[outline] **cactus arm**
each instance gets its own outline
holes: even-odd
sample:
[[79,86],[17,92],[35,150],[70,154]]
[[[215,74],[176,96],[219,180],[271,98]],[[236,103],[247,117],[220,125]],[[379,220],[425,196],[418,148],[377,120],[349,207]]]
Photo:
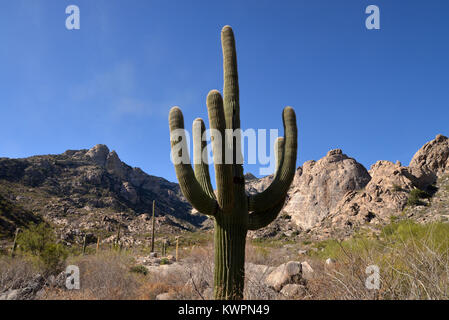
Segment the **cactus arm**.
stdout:
[[209,92],[207,99],[207,105],[212,138],[212,144],[216,179],[217,191],[217,200],[220,207],[225,213],[233,207],[234,194],[232,175],[232,164],[226,164],[226,154],[229,153],[227,144],[225,142],[225,133],[226,125],[222,98],[220,93],[216,89]]
[[254,212],[249,215],[248,226],[248,230],[252,230],[252,231],[260,229],[267,226],[268,225],[276,219],[279,213],[282,209],[285,203],[286,197],[284,197],[280,202],[273,207],[268,209],[264,211]]
[[238,82],[237,59],[234,34],[230,26],[225,26],[222,30],[221,36],[223,53],[224,84],[223,92],[224,100],[224,106],[226,121],[226,129],[240,129],[240,121],[239,114],[240,110],[239,101],[239,86]]
[[295,174],[296,167],[297,145],[297,136],[296,115],[292,107],[286,107],[283,112],[283,117],[285,137],[284,150],[280,166],[275,177],[269,187],[262,192],[248,197],[248,205],[249,211],[254,211],[256,212],[265,211],[274,206],[273,203],[280,203],[285,197]]
[[[218,208],[217,201],[205,193],[195,176],[190,161],[189,156],[182,154],[183,150],[187,150],[187,141],[184,130],[184,124],[183,115],[179,107],[174,107],[170,110],[169,121],[171,139],[172,155],[173,159],[185,156],[186,161],[174,161],[174,163],[176,174],[182,193],[193,207],[201,213],[209,215],[214,215]],[[180,143],[184,147],[180,149],[178,154],[175,154],[176,150],[175,146]],[[174,138],[179,134],[178,141]]]
[[[265,211],[253,212],[249,215],[248,230],[257,230],[264,227],[268,225],[273,221],[274,221],[283,207],[286,199],[286,197],[284,197],[281,202],[280,202],[273,207],[266,210]],[[283,137],[278,137],[275,143],[275,149],[276,167],[274,177],[276,177],[282,164],[283,158],[284,149],[284,145],[285,141]]]
[[216,198],[211,182],[209,171],[209,166],[207,162],[203,161],[203,154],[205,150],[207,154],[207,141],[203,141],[202,138],[206,130],[204,122],[201,118],[196,118],[193,123],[193,150],[194,148],[193,156],[194,168],[195,176],[198,181],[204,192],[212,198]]
[[274,148],[275,150],[275,159],[276,165],[275,170],[274,177],[276,177],[282,164],[283,160],[285,143],[285,139],[282,137],[278,137],[275,142]]
[[229,135],[232,131],[233,137],[227,136],[227,145],[232,148],[234,195],[234,201],[239,203],[246,200],[244,176],[243,171],[243,156],[241,148],[240,112],[239,97],[239,88],[237,64],[237,58],[234,33],[230,26],[225,26],[222,30],[221,35],[223,58],[224,83],[223,90],[224,106],[226,122],[226,127]]

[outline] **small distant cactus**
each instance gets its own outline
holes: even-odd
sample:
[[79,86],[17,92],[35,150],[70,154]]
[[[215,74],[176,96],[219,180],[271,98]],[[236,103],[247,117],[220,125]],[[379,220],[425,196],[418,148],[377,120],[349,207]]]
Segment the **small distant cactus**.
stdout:
[[163,239],[162,244],[162,256],[165,257],[166,255],[167,240],[165,239]]
[[[297,145],[297,129],[295,111],[290,107],[286,107],[283,112],[285,138],[279,138],[276,144],[277,168],[271,185],[264,191],[255,195],[246,195],[245,190],[245,182],[242,165],[235,160],[242,154],[237,142],[238,133],[232,142],[220,144],[214,138],[212,143],[215,166],[215,174],[217,191],[215,195],[210,179],[208,164],[203,162],[202,156],[207,144],[201,138],[206,129],[202,119],[196,119],[193,123],[194,130],[201,130],[201,135],[194,135],[194,170],[189,162],[175,163],[176,174],[183,194],[193,207],[201,213],[215,217],[215,254],[214,289],[215,299],[228,299],[237,300],[243,298],[245,249],[247,231],[263,228],[275,219],[283,206],[296,169]],[[224,61],[224,83],[223,98],[217,90],[210,91],[207,98],[207,105],[211,129],[218,130],[223,138],[226,129],[235,130],[240,129],[240,115],[237,63],[234,35],[231,27],[225,26],[221,33]],[[184,119],[180,108],[174,106],[170,111],[169,120],[173,158],[189,158],[181,152],[187,148],[178,148],[177,143],[187,144],[186,137],[181,133],[184,128]],[[231,151],[234,159],[230,165],[225,162],[226,151]]]
[[121,250],[121,244],[120,237],[121,225],[119,224],[118,226],[116,238],[114,242],[114,246],[115,250]]
[[87,240],[87,236],[85,235],[84,234],[83,241],[82,254],[84,255],[86,254]]
[[20,228],[17,228],[15,232],[15,234],[13,244],[11,251],[11,257],[13,258],[15,255],[15,251],[17,247],[17,241],[18,235],[20,231]]
[[96,250],[96,254],[100,253],[99,252],[100,244],[100,235],[98,235],[97,240]]
[[178,261],[179,257],[179,237],[176,237],[176,248],[175,261]]
[[154,248],[155,234],[155,200],[153,200],[152,220],[152,227],[151,244],[151,252],[154,252]]

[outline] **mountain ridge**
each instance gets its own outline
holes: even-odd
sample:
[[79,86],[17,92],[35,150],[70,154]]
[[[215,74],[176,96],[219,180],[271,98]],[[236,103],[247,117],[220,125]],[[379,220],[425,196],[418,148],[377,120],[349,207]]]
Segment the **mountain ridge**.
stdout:
[[[67,240],[76,239],[83,232],[97,233],[102,229],[110,239],[119,225],[132,241],[133,235],[149,231],[152,201],[156,200],[158,225],[163,228],[170,226],[171,232],[182,229],[193,231],[213,226],[210,219],[195,212],[183,196],[178,185],[163,178],[150,175],[139,168],[132,167],[121,161],[117,153],[105,145],[99,144],[90,149],[68,150],[61,154],[35,156],[18,159],[0,158],[0,196],[12,207],[22,208],[31,222],[30,213],[49,221],[62,229],[62,238]],[[410,192],[416,188],[425,190],[436,183],[438,179],[449,172],[449,138],[438,134],[435,139],[427,143],[415,153],[408,166],[383,160],[377,161],[369,170],[339,149],[332,150],[319,160],[310,160],[298,167],[283,210],[275,222],[263,230],[249,233],[251,237],[305,234],[314,234],[318,237],[337,237],[351,235],[359,226],[368,227],[384,224],[393,215],[400,215],[406,207]],[[273,175],[258,178],[250,173],[245,173],[246,191],[250,194],[263,191],[271,183]],[[14,220],[0,224],[1,232],[11,234],[13,230]],[[24,226],[22,221],[15,226]]]

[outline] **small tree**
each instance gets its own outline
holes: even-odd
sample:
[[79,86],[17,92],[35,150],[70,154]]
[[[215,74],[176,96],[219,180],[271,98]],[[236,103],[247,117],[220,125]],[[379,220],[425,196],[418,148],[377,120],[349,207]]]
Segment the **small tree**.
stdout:
[[56,242],[56,236],[54,230],[44,223],[36,225],[32,223],[29,228],[20,233],[17,241],[21,252],[28,255],[42,267],[44,272],[49,273],[57,273],[61,270],[68,254],[65,248],[60,244]]

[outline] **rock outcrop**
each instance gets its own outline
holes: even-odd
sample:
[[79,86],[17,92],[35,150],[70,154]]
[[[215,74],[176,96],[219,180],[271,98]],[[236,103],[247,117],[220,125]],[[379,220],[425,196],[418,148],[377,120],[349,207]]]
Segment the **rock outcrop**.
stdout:
[[69,150],[59,155],[48,155],[19,159],[0,158],[0,196],[8,200],[11,206],[23,208],[22,212],[28,212],[20,216],[11,214],[11,210],[0,215],[0,229],[7,230],[10,235],[19,226],[35,221],[34,216],[44,218],[63,228],[63,238],[70,239],[74,235],[82,234],[83,229],[100,229],[111,232],[120,225],[126,233],[128,225],[137,231],[146,229],[150,222],[143,224],[138,229],[133,222],[140,214],[151,213],[153,200],[157,201],[156,217],[167,216],[166,222],[180,228],[193,230],[201,225],[206,217],[190,215],[191,207],[182,195],[178,185],[162,178],[149,175],[138,168],[133,168],[122,162],[115,151],[110,151],[108,147],[100,144],[88,150]]
[[353,229],[362,225],[374,225],[389,222],[391,216],[400,214],[406,205],[409,193],[416,185],[416,178],[411,175],[408,168],[388,161],[378,161],[373,165],[369,171],[371,178],[370,182],[361,190],[348,191],[332,210],[329,216],[319,225],[315,228],[317,233],[326,234],[333,236],[340,235],[344,236],[352,233]]
[[[97,145],[89,150],[68,150],[60,155],[36,156],[24,159],[14,159],[0,158],[0,192],[0,201],[10,209],[5,210],[0,207],[0,231],[11,235],[17,226],[25,225],[30,221],[38,221],[37,217],[42,216],[65,228],[65,238],[70,239],[83,233],[79,230],[101,228],[111,233],[120,225],[126,233],[148,233],[151,224],[148,216],[153,200],[157,200],[157,225],[162,228],[166,223],[181,229],[209,228],[213,225],[212,220],[198,214],[192,214],[192,209],[181,193],[178,185],[161,178],[149,175],[138,168],[133,168],[122,162],[116,152],[103,145]],[[291,237],[311,232],[320,238],[332,236],[348,236],[361,225],[370,228],[389,222],[391,216],[403,214],[411,190],[415,188],[435,192],[436,188],[432,186],[449,177],[449,138],[438,134],[435,139],[427,143],[415,153],[408,167],[398,162],[379,161],[372,165],[369,171],[354,159],[346,155],[339,149],[329,151],[326,156],[317,161],[307,161],[297,170],[283,209],[276,220],[266,228],[249,233],[249,237]],[[273,174],[259,179],[248,172],[245,176],[247,194],[264,191],[272,182]],[[424,215],[426,220],[433,220],[430,216]],[[447,196],[440,191],[441,197]]]
[[298,170],[289,192],[289,198],[284,208],[285,212],[292,217],[292,221],[298,226],[303,229],[309,229],[315,226],[331,213],[332,210],[347,192],[363,189],[367,185],[371,178],[368,172],[360,163],[344,154],[340,149],[330,150],[325,157],[317,161],[309,161],[305,163],[302,168]]
[[415,153],[409,165],[410,171],[419,180],[422,189],[427,185],[434,184],[439,176],[445,173],[449,173],[449,139],[439,133],[435,139],[427,143]]
[[[411,190],[417,188],[433,193],[431,186],[435,184],[437,179],[449,175],[449,138],[438,134],[435,139],[425,144],[413,157],[408,167],[403,165],[399,162],[379,161],[372,165],[369,171],[356,161],[344,154],[340,149],[332,150],[323,158],[317,161],[309,161],[304,163],[303,168],[299,167],[289,192],[283,211],[271,225],[264,229],[263,234],[259,231],[258,236],[272,236],[276,234],[286,235],[292,228],[292,224],[300,231],[311,231],[320,238],[340,236],[346,237],[360,226],[370,227],[390,222],[390,217],[400,215],[406,206]],[[261,179],[250,179],[247,183],[247,192],[251,193],[263,191],[272,180],[272,176],[268,176]]]

